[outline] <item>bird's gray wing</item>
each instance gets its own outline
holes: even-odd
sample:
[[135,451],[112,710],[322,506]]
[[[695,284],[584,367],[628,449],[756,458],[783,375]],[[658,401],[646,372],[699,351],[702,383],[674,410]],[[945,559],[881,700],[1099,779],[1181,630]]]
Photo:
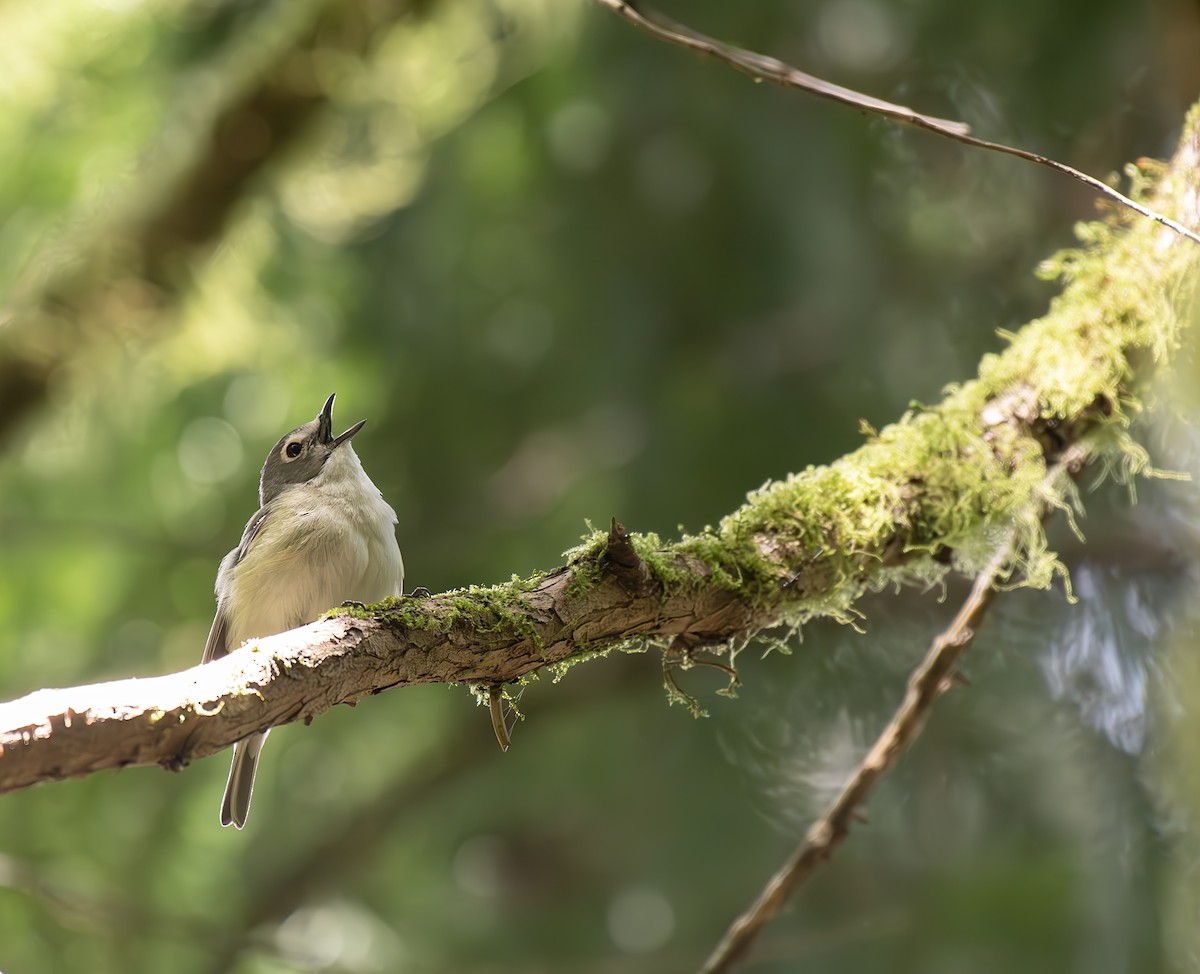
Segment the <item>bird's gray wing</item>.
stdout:
[[227,654],[226,644],[227,624],[223,608],[219,605],[207,639],[202,658],[202,664],[209,663]]
[[[219,574],[234,567],[242,561],[264,523],[269,512],[269,506],[263,506],[251,517],[244,530],[239,546],[228,554],[222,562]],[[208,636],[201,663],[208,663],[227,654],[227,621],[224,611],[224,607],[218,599],[217,611]]]

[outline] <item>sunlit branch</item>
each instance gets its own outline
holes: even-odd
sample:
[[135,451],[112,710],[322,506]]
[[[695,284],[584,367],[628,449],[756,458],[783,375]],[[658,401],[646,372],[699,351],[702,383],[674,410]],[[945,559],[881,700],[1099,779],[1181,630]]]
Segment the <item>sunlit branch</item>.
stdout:
[[[546,666],[581,660],[621,647],[724,653],[769,627],[796,625],[818,614],[847,616],[862,593],[880,586],[936,578],[952,563],[969,564],[1001,525],[1019,524],[1028,583],[1047,585],[1061,566],[1048,551],[1032,502],[1056,503],[1041,494],[1044,472],[1079,447],[1130,473],[1145,467],[1146,456],[1125,431],[1138,394],[1131,380],[1168,359],[1192,313],[1200,251],[1149,224],[1135,223],[1117,232],[1098,232],[1099,244],[1072,256],[1065,290],[1047,314],[1011,336],[1008,349],[984,359],[977,379],[950,389],[941,403],[911,411],[855,451],[825,467],[813,467],[760,488],[717,526],[673,542],[627,532],[615,519],[609,533],[596,532],[561,568],[527,579],[400,601],[366,613],[344,614],[267,639],[216,662],[167,676],[40,692],[0,706],[0,792],[127,765],[181,766],[268,727],[317,716],[334,706],[394,687],[433,682],[499,686]],[[1192,114],[1156,197],[1200,223],[1200,108]]]

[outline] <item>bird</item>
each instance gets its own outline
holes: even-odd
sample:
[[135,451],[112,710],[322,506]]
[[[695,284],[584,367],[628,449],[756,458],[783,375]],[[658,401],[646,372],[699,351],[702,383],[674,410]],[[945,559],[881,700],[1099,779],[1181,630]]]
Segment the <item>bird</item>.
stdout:
[[[397,516],[366,473],[350,442],[367,421],[360,421],[336,437],[333,433],[334,394],[329,396],[316,418],[283,435],[267,455],[260,475],[259,507],[246,524],[239,543],[221,562],[215,585],[217,607],[201,663],[210,663],[255,640],[313,622],[328,610],[344,603],[372,603],[403,594],[404,564],[395,533]],[[221,824],[241,829],[246,825],[260,752],[269,732],[263,730],[236,743],[220,813]]]

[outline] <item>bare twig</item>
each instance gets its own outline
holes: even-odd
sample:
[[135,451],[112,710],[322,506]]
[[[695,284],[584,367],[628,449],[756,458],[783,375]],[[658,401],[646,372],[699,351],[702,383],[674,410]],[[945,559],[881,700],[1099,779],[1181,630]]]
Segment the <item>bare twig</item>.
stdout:
[[1200,235],[1177,221],[1126,196],[1099,179],[1065,164],[1031,151],[979,138],[970,134],[967,123],[925,115],[907,107],[884,101],[820,79],[775,58],[719,41],[656,13],[652,15],[644,13],[628,0],[596,0],[600,4],[659,39],[714,57],[754,79],[801,90],[920,128],[967,145],[1010,155],[1054,170],[1078,180],[1097,192],[1199,244]]
[[[975,635],[975,631],[996,590],[995,584],[1010,566],[1016,537],[1015,529],[1006,535],[987,564],[975,579],[971,591],[948,628],[935,638],[926,656],[909,677],[906,694],[897,711],[836,798],[808,831],[804,841],[785,865],[771,878],[754,904],[736,920],[700,970],[700,974],[727,974],[747,951],[766,924],[776,916],[796,887],[833,854],[834,849],[845,839],[861,805],[874,785],[894,766],[907,747],[919,735],[935,701],[955,684],[956,664]],[[1068,449],[1043,480],[1048,492],[1060,477],[1077,472],[1086,460],[1086,450],[1079,444]],[[1041,499],[1047,513],[1053,508]]]

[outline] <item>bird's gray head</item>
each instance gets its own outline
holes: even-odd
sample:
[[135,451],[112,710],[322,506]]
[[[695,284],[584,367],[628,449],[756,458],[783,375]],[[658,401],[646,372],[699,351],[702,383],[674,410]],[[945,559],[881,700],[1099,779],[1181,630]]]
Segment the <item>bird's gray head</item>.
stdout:
[[288,487],[308,482],[318,475],[329,458],[340,445],[348,443],[367,421],[360,421],[335,438],[332,432],[332,411],[336,394],[330,396],[316,418],[284,435],[270,451],[263,466],[260,481],[260,505],[264,506]]

